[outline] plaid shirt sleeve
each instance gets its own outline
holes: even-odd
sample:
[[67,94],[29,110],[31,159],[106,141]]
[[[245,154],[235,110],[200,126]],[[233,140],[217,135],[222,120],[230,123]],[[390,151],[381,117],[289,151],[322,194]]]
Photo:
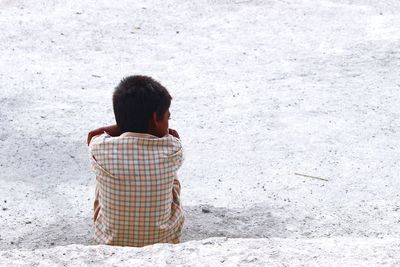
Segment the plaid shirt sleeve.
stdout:
[[92,167],[97,181],[94,209],[95,241],[100,244],[139,247],[156,243],[179,243],[184,219],[180,199],[180,184],[177,178],[177,172],[183,162],[183,153],[180,140],[172,136],[168,136],[161,138],[149,135],[132,133],[133,135],[117,137],[112,137],[106,134],[95,137],[89,146]]

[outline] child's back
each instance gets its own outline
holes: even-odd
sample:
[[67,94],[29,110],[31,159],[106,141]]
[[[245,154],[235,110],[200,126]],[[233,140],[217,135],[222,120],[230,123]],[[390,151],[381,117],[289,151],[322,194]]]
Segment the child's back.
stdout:
[[[96,175],[97,182],[95,203],[94,207],[95,237],[96,243],[123,246],[143,246],[158,243],[179,243],[184,220],[183,213],[179,200],[180,186],[176,176],[178,170],[183,161],[182,147],[179,139],[171,135],[165,134],[165,124],[159,130],[152,130],[153,126],[149,126],[148,133],[141,133],[129,131],[124,131],[120,136],[112,137],[106,133],[94,137],[90,143],[90,150],[92,167]],[[156,124],[162,122],[152,122]],[[114,110],[116,109],[114,101]]]
[[92,165],[97,177],[96,203],[95,208],[95,238],[98,243],[123,246],[143,246],[161,242],[178,243],[184,219],[179,199],[179,183],[176,177],[176,172],[182,162],[182,149],[179,140],[171,136],[160,138],[145,134],[126,133],[117,138],[104,134],[93,139],[90,146],[92,157]]

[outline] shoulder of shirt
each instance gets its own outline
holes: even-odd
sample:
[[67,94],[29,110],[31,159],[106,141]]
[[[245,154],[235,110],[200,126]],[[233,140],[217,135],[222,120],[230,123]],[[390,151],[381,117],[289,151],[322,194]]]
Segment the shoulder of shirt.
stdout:
[[110,138],[112,138],[112,136],[111,136],[105,132],[104,133],[97,135],[93,137],[92,138],[89,144],[89,146],[95,145],[103,142],[107,139]]
[[169,141],[175,145],[181,147],[182,145],[181,140],[171,135],[169,135],[163,138],[168,138]]

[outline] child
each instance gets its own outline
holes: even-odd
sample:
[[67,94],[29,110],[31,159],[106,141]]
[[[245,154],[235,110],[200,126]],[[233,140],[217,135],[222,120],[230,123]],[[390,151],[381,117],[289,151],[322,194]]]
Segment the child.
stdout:
[[177,172],[183,161],[182,147],[177,132],[168,128],[168,122],[170,115],[169,108],[172,99],[166,88],[152,78],[144,76],[131,76],[122,80],[115,90],[113,97],[113,103],[116,125],[100,128],[89,133],[88,140],[92,166],[97,179],[94,207],[95,241],[100,244],[140,247],[157,243],[179,243],[184,220],[183,212],[180,201],[180,184],[177,178]]

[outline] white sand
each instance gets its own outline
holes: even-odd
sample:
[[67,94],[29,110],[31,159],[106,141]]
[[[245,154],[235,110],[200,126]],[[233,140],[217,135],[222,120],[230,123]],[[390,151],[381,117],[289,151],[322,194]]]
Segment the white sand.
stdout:
[[71,245],[48,249],[30,250],[17,250],[6,252],[0,252],[1,262],[5,266],[95,266],[375,266],[399,266],[400,260],[397,256],[400,248],[400,241],[391,239],[384,240],[353,238],[283,239],[238,239],[213,238],[204,240],[187,242],[179,245],[163,245],[159,244],[142,248]]
[[[91,253],[112,251],[123,258],[130,254],[157,259],[174,252],[176,263],[190,262],[212,264],[195,252],[179,253],[191,247],[228,258],[227,248],[232,248],[246,256],[254,244],[262,263],[276,263],[282,265],[339,265],[342,258],[349,264],[371,265],[392,264],[399,258],[398,240],[400,232],[399,162],[400,58],[400,2],[396,0],[230,1],[226,0],[172,1],[41,1],[4,1],[0,2],[0,148],[0,251],[5,261],[38,262],[34,249],[40,249],[52,263],[66,261],[68,257],[51,257],[64,250],[78,251],[83,258],[97,260]],[[111,96],[114,87],[122,77],[131,74],[148,74],[161,81],[173,95],[171,126],[179,131],[186,149],[186,160],[180,174],[187,219],[183,241],[198,240],[212,237],[255,238],[250,240],[232,239],[210,246],[194,242],[177,246],[160,246],[139,250],[120,250],[116,248],[86,247],[92,243],[92,205],[95,180],[89,168],[85,134],[91,129],[113,123]],[[327,178],[323,181],[294,175],[295,172]],[[289,251],[274,258],[270,253],[275,248]],[[211,213],[200,212],[205,205]],[[304,247],[304,251],[296,251],[297,246]]]

